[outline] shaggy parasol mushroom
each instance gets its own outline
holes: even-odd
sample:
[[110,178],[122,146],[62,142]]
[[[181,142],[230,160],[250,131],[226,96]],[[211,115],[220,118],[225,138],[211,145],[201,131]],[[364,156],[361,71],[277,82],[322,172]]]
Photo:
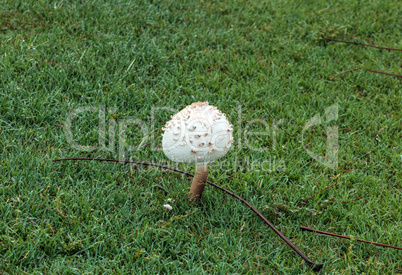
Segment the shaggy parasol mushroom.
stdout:
[[207,101],[205,102],[197,102],[190,105],[172,117],[171,121],[167,122],[163,129],[164,131],[162,143],[165,155],[172,161],[186,163],[196,163],[196,171],[188,197],[192,201],[197,201],[201,198],[208,176],[208,164],[224,156],[230,148],[233,141],[232,133],[233,129],[225,115],[214,106],[209,105]]

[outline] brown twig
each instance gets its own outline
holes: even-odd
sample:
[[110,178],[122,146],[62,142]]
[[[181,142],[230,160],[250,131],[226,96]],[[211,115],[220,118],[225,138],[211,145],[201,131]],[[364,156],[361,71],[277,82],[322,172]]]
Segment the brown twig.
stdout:
[[60,124],[57,123],[54,125],[62,128],[64,128],[64,126]]
[[362,196],[352,200],[346,201],[342,201],[341,203],[343,204],[352,202],[357,201],[367,196],[367,194],[366,194]]
[[343,8],[339,8],[341,9],[332,9],[324,10],[320,10],[316,13],[330,12],[337,11],[342,11],[346,9]]
[[45,31],[39,31],[35,32],[29,33],[21,37],[17,40],[14,42],[12,43],[14,44],[18,42],[22,39],[24,39],[29,36],[33,34],[44,32]]
[[40,62],[38,63],[45,64],[58,65],[71,67],[72,68],[78,69],[78,68],[68,64],[53,62]]
[[59,23],[45,23],[35,24],[31,23],[23,22],[24,23],[27,25],[30,25],[34,27],[43,26],[52,25],[61,24]]
[[35,221],[31,218],[24,215],[19,214],[21,215],[20,216],[24,218],[29,220],[31,222],[35,223],[37,225],[41,225],[39,223]]
[[335,184],[330,185],[319,191],[318,191],[312,195],[303,199],[303,203],[305,203],[311,199],[313,197],[323,191],[337,184],[337,182],[333,183]]
[[[58,65],[63,66],[67,66],[73,68],[77,70],[81,70],[79,68],[71,65],[62,63],[54,62],[39,62],[37,63],[45,64]],[[88,71],[85,71],[88,73],[92,75],[94,74]]]
[[214,66],[214,67],[209,68],[208,70],[204,71],[204,73],[208,72],[222,65],[228,61],[229,60],[227,60],[223,61],[223,62],[219,64]]
[[[253,206],[243,198],[211,181],[207,181],[207,183],[215,187],[237,199],[247,206],[255,213],[283,240],[302,258],[303,258],[308,265],[315,271],[319,271],[324,266],[321,264],[317,264],[312,261],[298,248],[287,238],[270,222]],[[180,170],[166,166],[155,164],[143,162],[129,161],[118,160],[112,159],[106,159],[84,158],[66,158],[64,159],[59,159],[53,160],[54,162],[58,161],[75,160],[79,160],[92,161],[90,160],[99,161],[115,162],[119,163],[128,164],[126,163],[140,165],[151,166],[160,168],[180,173],[189,176],[194,177],[194,174],[193,174]]]
[[157,28],[167,28],[169,27],[162,26],[154,25],[150,23],[145,23],[146,25],[151,26]]
[[349,34],[342,34],[340,35],[346,36],[358,38],[369,42],[373,44],[375,43],[372,41],[372,40],[358,36]]
[[225,67],[221,68],[227,71],[232,74],[234,73],[227,68],[228,67]]
[[165,58],[164,58],[160,61],[154,64],[153,63],[153,67],[154,67],[159,64],[171,58],[180,48],[187,40],[187,37],[178,47],[175,51],[172,52],[172,54]]
[[332,80],[337,77],[348,72],[353,71],[359,70],[359,68],[352,68],[354,69],[347,70],[340,73],[330,78],[329,80]]
[[32,202],[30,202],[31,204],[42,208],[47,210],[52,211],[59,214],[63,217],[66,218],[66,215],[59,210],[60,211],[57,211],[53,209],[48,208],[41,205],[36,204]]
[[232,22],[230,23],[223,24],[217,25],[216,24],[217,27],[224,26],[239,25],[248,25],[246,23],[238,22],[240,23]]
[[[16,22],[2,21],[1,23],[2,25],[15,26],[20,26],[22,27],[21,30],[29,29],[24,27],[27,26],[35,28],[40,26],[44,26],[60,24],[65,25],[62,23],[31,23],[22,21]],[[4,30],[6,29],[1,29]]]
[[387,47],[382,47],[369,44],[365,44],[361,43],[348,41],[338,40],[330,38],[326,38],[324,39],[329,40],[331,41],[344,43],[358,45],[369,47],[371,47],[381,49],[391,50],[398,51],[402,51],[402,49],[393,48]]
[[180,11],[185,11],[195,9],[199,9],[211,11],[217,11],[215,12],[225,13],[226,15],[227,11],[223,10],[209,8],[203,7],[190,7],[188,8],[181,8],[175,9],[173,10]]
[[354,68],[346,71],[340,72],[342,73],[337,74],[329,79],[330,80],[332,80],[337,77],[341,75],[351,71],[355,71],[361,69],[363,69],[369,72],[374,73],[380,74],[387,75],[395,77],[402,78],[402,75],[393,74],[389,73],[376,71],[368,69],[362,68]]
[[33,23],[21,21],[17,22],[9,22],[12,24],[28,25],[35,27],[40,26],[52,25],[61,24],[57,22],[51,23]]
[[[331,233],[313,229],[306,227],[301,226],[300,229],[304,231],[306,231],[315,232],[320,234],[332,236],[346,239],[350,239],[350,237],[345,236],[337,234]],[[370,241],[368,241],[356,238],[355,240],[358,241],[372,244],[384,247],[392,248],[402,250],[402,248],[400,247],[388,245]]]
[[14,15],[20,15],[23,13],[11,12],[1,12],[0,10],[0,14],[9,16]]
[[398,75],[389,73],[376,71],[368,69],[365,69],[368,71],[374,73],[387,75],[396,77],[401,78],[402,78],[402,75]]

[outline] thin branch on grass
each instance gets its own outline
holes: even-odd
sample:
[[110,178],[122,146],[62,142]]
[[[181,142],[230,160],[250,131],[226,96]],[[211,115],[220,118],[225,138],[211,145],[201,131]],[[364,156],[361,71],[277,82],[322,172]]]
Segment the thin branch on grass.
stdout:
[[153,63],[153,67],[154,67],[159,64],[162,63],[162,62],[167,60],[171,58],[169,57],[172,57],[180,48],[187,40],[187,37],[178,47],[174,52],[173,50],[173,53],[167,57],[158,62],[154,64]]
[[11,16],[20,15],[23,13],[13,12],[1,12],[0,10],[0,14],[2,15]]
[[[331,233],[313,229],[306,227],[301,226],[300,228],[302,231],[306,231],[315,232],[320,234],[332,236],[346,239],[350,239],[350,237],[345,236],[337,234]],[[384,247],[392,248],[400,250],[402,250],[402,248],[400,247],[383,244],[375,242],[358,239],[357,238],[354,240],[358,241],[372,244]]]
[[[54,62],[39,62],[37,63],[45,64],[58,65],[62,66],[66,66],[76,69],[76,70],[80,70],[79,68],[71,65],[62,63]],[[90,74],[92,75],[94,74],[88,71],[85,71],[85,72]]]
[[342,73],[337,74],[329,79],[330,80],[332,80],[337,77],[348,72],[355,71],[361,69],[363,69],[369,72],[374,73],[380,74],[387,75],[395,77],[402,78],[402,75],[393,74],[389,73],[376,71],[368,69],[362,68],[354,68],[346,71],[340,72]]
[[368,71],[374,73],[387,75],[396,77],[401,78],[402,78],[402,75],[393,74],[389,73],[376,71],[368,69],[365,69]]
[[366,194],[362,196],[352,200],[347,201],[343,201],[340,203],[344,204],[352,202],[357,201],[367,196],[367,194]]
[[41,26],[52,25],[61,24],[57,22],[53,23],[33,23],[21,21],[18,22],[14,22],[10,24],[14,24],[27,25],[35,27]]
[[175,9],[173,10],[180,11],[184,11],[198,9],[212,11],[214,11],[226,14],[228,13],[226,10],[222,10],[210,8],[202,7],[190,7],[188,8],[181,8]]
[[238,22],[239,23],[235,22],[231,22],[231,23],[222,24],[218,25],[216,25],[217,27],[224,26],[240,25],[248,25],[246,23]]
[[32,223],[34,223],[39,226],[40,226],[40,224],[32,219],[32,218],[25,216],[20,214],[20,216],[28,220]]
[[[63,213],[63,211],[59,209],[56,210],[49,208],[46,207],[32,202],[28,202],[31,204],[36,206],[47,210],[50,211],[54,212],[58,214],[63,218],[68,221],[68,222],[71,226],[72,223],[71,221],[67,216],[67,214]],[[79,219],[80,221],[84,222],[83,220]]]
[[329,79],[330,80],[332,80],[337,77],[348,72],[353,71],[359,70],[359,68],[354,68],[346,71],[340,72],[342,73],[337,74]]
[[29,33],[19,38],[19,39],[12,43],[14,46],[14,44],[20,42],[18,41],[23,40],[27,37],[33,34],[44,32],[45,31],[39,31],[35,32]]
[[64,218],[66,218],[66,215],[60,210],[56,211],[56,210],[45,207],[41,205],[36,204],[32,202],[29,203],[31,204],[47,210],[52,211],[59,214],[60,215]]
[[316,13],[331,12],[338,11],[342,11],[346,9],[343,8],[339,8],[341,9],[332,9],[324,10],[320,10]]
[[217,65],[215,65],[215,66],[210,68],[203,72],[205,73],[210,71],[222,65],[228,61],[229,60],[226,60],[221,63]]
[[[64,25],[64,23],[32,23],[20,21],[18,22],[14,22],[5,21],[1,22],[1,24],[9,26],[20,26],[22,27],[21,30],[29,29],[25,27],[28,26],[34,28],[41,26],[46,26],[60,24]],[[9,30],[6,28],[4,28],[0,30]],[[14,29],[16,29],[15,27]]]
[[[278,235],[302,258],[303,258],[306,263],[315,271],[319,271],[324,266],[321,264],[317,264],[312,261],[298,248],[287,238],[270,222],[253,206],[241,197],[230,191],[208,180],[207,183],[215,187],[237,199],[247,206],[258,216]],[[114,162],[126,164],[135,164],[140,165],[151,166],[176,172],[189,176],[194,177],[194,174],[193,174],[180,170],[166,166],[155,164],[143,162],[129,161],[110,159],[83,158],[66,158],[64,159],[59,159],[53,160],[54,162],[59,161],[75,160],[79,160],[92,161],[90,160],[99,161]]]
[[165,26],[154,25],[145,21],[141,20],[138,20],[138,22],[142,23],[149,26],[157,28],[170,28]]
[[337,182],[333,183],[335,184],[330,185],[319,191],[318,191],[312,195],[303,199],[302,198],[303,203],[305,203],[311,199],[313,197],[323,191],[337,184]]
[[68,64],[53,62],[40,62],[38,63],[45,64],[58,65],[72,67],[70,68],[78,69],[78,68]]
[[234,73],[227,68],[228,67],[225,67],[221,68],[227,71],[232,74]]
[[373,41],[366,38],[361,37],[359,36],[348,34],[342,34],[340,35],[347,36],[357,38],[367,41],[370,43],[374,44],[374,43]]
[[371,47],[381,49],[391,50],[398,51],[402,51],[402,49],[393,48],[387,47],[382,47],[369,44],[366,44],[355,42],[340,40],[338,40],[330,38],[324,38],[324,39],[336,42],[338,42],[350,44],[359,45],[367,47]]

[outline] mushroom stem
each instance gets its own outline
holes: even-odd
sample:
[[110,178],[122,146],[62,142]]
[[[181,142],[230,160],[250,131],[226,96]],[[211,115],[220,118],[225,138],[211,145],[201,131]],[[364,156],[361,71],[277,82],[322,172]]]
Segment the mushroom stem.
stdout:
[[189,194],[188,193],[188,198],[191,202],[198,201],[200,200],[205,186],[207,182],[208,176],[208,168],[207,164],[201,164],[196,166],[196,170],[195,175],[193,179]]

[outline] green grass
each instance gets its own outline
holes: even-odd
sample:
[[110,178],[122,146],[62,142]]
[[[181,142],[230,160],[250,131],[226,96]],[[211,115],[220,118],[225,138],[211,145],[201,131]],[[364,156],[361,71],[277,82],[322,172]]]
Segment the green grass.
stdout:
[[[325,37],[402,49],[401,23],[402,9],[395,1],[204,1],[151,1],[140,4],[135,1],[8,1],[0,0],[0,155],[0,273],[47,274],[142,273],[293,274],[313,273],[300,258],[243,204],[208,185],[200,205],[189,205],[185,199],[192,179],[174,173],[141,167],[137,169],[119,164],[92,162],[74,162],[52,163],[52,159],[67,157],[119,158],[119,122],[130,118],[143,122],[148,135],[145,139],[138,124],[129,125],[125,136],[134,149],[126,151],[126,159],[165,164],[193,172],[193,166],[169,163],[161,150],[161,128],[171,115],[193,102],[207,100],[227,115],[234,127],[235,142],[230,152],[210,170],[210,179],[242,196],[255,206],[313,260],[325,264],[322,274],[402,274],[401,251],[300,231],[299,226],[304,226],[386,244],[402,246],[401,157],[401,87],[399,78],[356,70],[328,80],[340,72],[355,68],[362,68],[401,75],[401,53],[397,52],[327,41]],[[78,107],[114,108],[114,112],[106,112],[106,148],[84,153],[71,147],[62,128],[69,113]],[[325,156],[327,126],[339,126],[338,168],[333,171],[310,157],[301,143],[303,126],[318,113],[323,118],[326,108],[338,105],[338,119],[309,129],[304,134],[304,147],[317,154]],[[77,114],[72,127],[75,141],[84,146],[98,143],[98,111]],[[109,143],[109,121],[116,123],[113,149]],[[250,132],[265,132],[267,128],[262,122],[251,123],[252,118],[267,123],[270,135],[249,135]],[[276,160],[270,171],[258,165],[267,160]],[[162,208],[169,198],[173,199],[173,211]],[[317,194],[303,204],[303,200],[333,183],[337,184]],[[281,119],[273,141],[271,126]]]

